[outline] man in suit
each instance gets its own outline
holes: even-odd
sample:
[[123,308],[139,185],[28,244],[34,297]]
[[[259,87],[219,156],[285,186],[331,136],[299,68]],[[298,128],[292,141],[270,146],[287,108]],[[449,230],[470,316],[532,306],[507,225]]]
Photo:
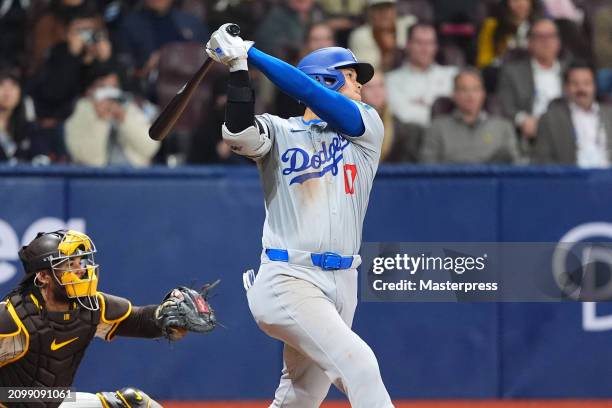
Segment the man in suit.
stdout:
[[595,74],[593,68],[586,63],[576,62],[570,65],[564,75],[564,85],[565,97],[552,102],[547,112],[541,117],[538,128],[533,161],[542,164],[560,164],[577,165],[581,167],[609,167],[612,160],[611,150],[612,144],[612,107],[598,104],[595,100]]
[[559,54],[561,45],[557,28],[554,22],[549,19],[541,19],[534,22],[530,28],[528,35],[528,44],[529,58],[522,59],[505,65],[501,71],[497,93],[504,115],[514,122],[523,137],[527,139],[533,139],[536,134],[538,118],[545,112],[550,102],[561,95],[562,88],[561,79],[562,66],[559,60]]

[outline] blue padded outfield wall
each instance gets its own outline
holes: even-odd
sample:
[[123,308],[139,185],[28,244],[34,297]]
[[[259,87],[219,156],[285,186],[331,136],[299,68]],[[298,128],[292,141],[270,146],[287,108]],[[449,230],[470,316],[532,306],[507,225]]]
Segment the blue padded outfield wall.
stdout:
[[[241,272],[258,265],[264,209],[258,176],[253,168],[209,168],[202,169],[86,170],[76,168],[0,169],[0,291],[6,294],[22,274],[17,262],[17,248],[41,229],[71,228],[84,229],[94,239],[99,251],[101,290],[130,298],[136,304],[157,303],[172,286],[199,284],[221,277],[223,281],[213,302],[225,327],[205,336],[191,335],[173,346],[164,341],[117,338],[112,342],[94,341],[77,375],[76,389],[94,391],[134,384],[161,399],[270,399],[281,369],[281,345],[262,334],[252,320],[242,286]],[[384,379],[393,398],[612,397],[612,304],[599,303],[584,304],[359,303],[354,329],[371,345],[378,357]],[[612,240],[612,171],[587,171],[559,168],[426,168],[398,167],[381,169],[375,182],[364,228],[364,241],[377,241],[556,242],[569,233],[580,240],[599,239]]]

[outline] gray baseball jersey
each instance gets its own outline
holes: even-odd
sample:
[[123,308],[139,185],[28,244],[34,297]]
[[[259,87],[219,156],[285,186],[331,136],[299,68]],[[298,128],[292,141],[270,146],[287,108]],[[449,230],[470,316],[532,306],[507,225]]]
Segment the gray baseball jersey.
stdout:
[[359,108],[365,128],[364,134],[358,137],[342,135],[332,129],[324,121],[314,120],[307,123],[300,117],[285,119],[267,114],[257,116],[258,123],[267,125],[269,136],[272,142],[270,151],[258,161],[265,197],[266,214],[262,242],[264,248],[292,249],[318,253],[329,251],[344,255],[357,254],[360,248],[363,222],[373,181],[378,165],[384,133],[382,121],[375,109],[365,103],[355,102]]
[[258,276],[251,285],[245,284],[250,309],[259,327],[269,335],[284,342],[282,377],[270,408],[299,408],[320,406],[333,382],[345,394],[354,408],[392,408],[393,404],[383,383],[375,356],[367,344],[350,329],[357,303],[357,262],[345,270],[324,270],[293,262],[290,251],[333,252],[344,255],[356,255],[360,247],[363,222],[374,177],[377,169],[384,132],[382,121],[374,109],[364,103],[357,103],[365,126],[365,133],[357,138],[340,134],[319,120],[305,123],[302,118],[282,119],[268,114],[257,117],[259,124],[267,127],[270,140],[269,151],[258,160],[266,202],[266,218],[262,239],[264,248],[288,249],[290,262],[269,262],[263,254]]

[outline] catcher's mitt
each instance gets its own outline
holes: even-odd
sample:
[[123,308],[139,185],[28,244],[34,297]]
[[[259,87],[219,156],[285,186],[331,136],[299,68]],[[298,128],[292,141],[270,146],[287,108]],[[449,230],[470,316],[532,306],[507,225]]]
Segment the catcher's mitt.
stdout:
[[200,333],[206,333],[211,331],[215,328],[217,323],[214,311],[208,302],[207,298],[209,293],[221,280],[218,280],[213,283],[204,285],[200,292],[183,286],[174,289],[168,293],[156,311],[155,315],[157,324],[161,329],[164,336],[170,340],[177,340],[183,336],[185,330]]

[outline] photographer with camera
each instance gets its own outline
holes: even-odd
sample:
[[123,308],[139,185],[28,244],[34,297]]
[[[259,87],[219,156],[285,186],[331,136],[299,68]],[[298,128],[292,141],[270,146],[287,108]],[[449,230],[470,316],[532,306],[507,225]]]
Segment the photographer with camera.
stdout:
[[112,48],[101,18],[94,9],[85,8],[74,14],[67,26],[66,39],[53,47],[43,65],[32,82],[31,94],[34,100],[38,120],[34,133],[32,150],[35,155],[47,155],[51,161],[65,161],[67,157],[63,141],[63,123],[72,113],[76,101],[86,88],[87,84],[91,82],[92,73],[99,71],[101,67],[113,64]]
[[[28,77],[38,72],[45,61],[46,57],[54,46],[66,40],[70,22],[75,16],[85,13],[95,13],[98,9],[98,5],[96,0],[51,0],[47,2],[35,2],[40,4],[31,5],[29,12],[33,18],[26,42],[27,67],[25,67]],[[101,18],[97,28],[103,28],[104,24]]]
[[86,91],[84,96],[77,101],[74,112],[67,120],[65,126],[65,141],[67,149],[73,162],[90,166],[102,166],[110,164],[141,166],[148,165],[159,148],[159,143],[145,136],[150,125],[149,121],[143,112],[132,100],[130,96],[122,91],[117,71],[111,67],[102,67],[98,72],[94,74],[95,78]]
[[87,65],[91,64],[97,61],[102,62],[108,61],[112,54],[112,47],[105,30],[98,28],[95,19],[88,18],[74,20],[69,26],[67,34],[67,39],[68,51],[72,56],[81,58],[81,62]]

